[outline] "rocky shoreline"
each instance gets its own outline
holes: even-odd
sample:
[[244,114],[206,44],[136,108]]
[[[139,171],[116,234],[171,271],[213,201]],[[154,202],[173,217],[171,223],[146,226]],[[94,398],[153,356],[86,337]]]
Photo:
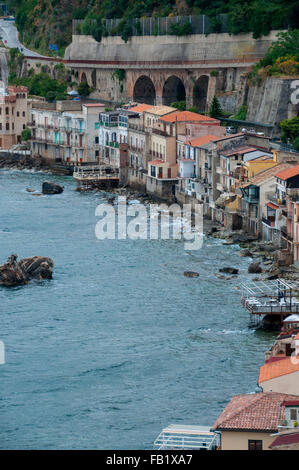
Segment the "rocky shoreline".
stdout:
[[7,153],[5,157],[0,156],[0,169],[17,170],[29,170],[38,171],[51,172],[50,166],[45,163],[42,159],[33,157],[29,155],[10,154],[9,156]]
[[[279,249],[270,242],[264,242],[249,234],[245,233],[241,230],[237,231],[228,231],[220,224],[205,217],[204,222],[204,235],[223,240],[223,245],[234,245],[236,244],[240,246],[240,257],[252,257],[252,262],[249,267],[248,274],[258,274],[259,276],[252,277],[252,281],[261,281],[274,280],[280,278],[284,278],[290,280],[297,280],[299,273],[295,266],[281,266],[278,260],[278,255]],[[120,188],[113,188],[108,191],[107,198],[110,203],[115,203],[118,196],[126,196],[128,203],[137,200],[146,206],[153,203],[165,203],[169,205],[173,204],[174,200],[159,200],[154,196],[125,186]],[[0,169],[14,169],[23,170],[28,169],[36,171],[42,171],[46,173],[54,173],[52,168],[43,163],[41,159],[31,157],[27,155],[18,161],[13,158],[0,157]],[[217,277],[228,280],[238,275],[234,272],[216,273]],[[233,276],[226,276],[223,274],[230,274]]]

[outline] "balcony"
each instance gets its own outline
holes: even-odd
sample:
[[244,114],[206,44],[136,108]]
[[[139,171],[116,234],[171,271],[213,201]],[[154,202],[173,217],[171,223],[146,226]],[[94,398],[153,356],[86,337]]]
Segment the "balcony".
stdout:
[[275,228],[275,217],[271,217],[269,216],[268,218],[262,217],[262,222],[267,225],[267,226],[271,228]]
[[99,126],[106,127],[118,127],[118,122],[110,122],[112,123],[100,121],[99,124]]
[[111,147],[115,148],[119,148],[119,143],[115,142],[106,142],[105,145]]

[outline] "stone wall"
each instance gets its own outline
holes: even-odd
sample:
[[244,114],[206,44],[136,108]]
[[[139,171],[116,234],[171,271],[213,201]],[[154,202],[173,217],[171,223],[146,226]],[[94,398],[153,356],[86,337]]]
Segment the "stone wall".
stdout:
[[247,120],[257,122],[273,125],[272,136],[280,136],[281,132],[279,125],[280,121],[296,116],[299,111],[299,104],[296,105],[291,102],[291,97],[293,90],[291,89],[291,85],[296,78],[285,78],[268,77],[260,85],[250,86],[249,88],[247,101],[248,105]]

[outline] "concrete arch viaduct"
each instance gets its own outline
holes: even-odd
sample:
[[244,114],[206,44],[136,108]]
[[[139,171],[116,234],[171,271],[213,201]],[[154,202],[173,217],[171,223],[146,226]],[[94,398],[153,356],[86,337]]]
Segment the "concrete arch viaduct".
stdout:
[[[76,82],[86,81],[94,90],[92,97],[112,102],[126,102],[130,100],[152,104],[162,104],[169,105],[175,101],[185,100],[188,107],[195,106],[201,111],[205,111],[215,94],[221,98],[224,109],[229,108],[231,112],[244,101],[247,74],[253,64],[263,57],[270,45],[275,39],[277,32],[273,31],[266,37],[259,39],[253,39],[251,34],[232,36],[228,34],[194,35],[182,37],[170,36],[137,36],[124,43],[120,37],[106,37],[99,43],[90,36],[74,35],[71,43],[67,48],[63,59],[26,57],[27,67],[36,69],[38,63],[47,63],[50,67],[57,62],[63,62],[71,71]],[[122,70],[122,76],[116,72]]]

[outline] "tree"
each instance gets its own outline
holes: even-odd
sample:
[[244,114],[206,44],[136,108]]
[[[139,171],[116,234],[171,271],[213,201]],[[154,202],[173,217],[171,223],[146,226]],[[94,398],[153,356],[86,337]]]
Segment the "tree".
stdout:
[[85,96],[83,97],[89,96],[92,91],[92,89],[91,89],[86,81],[84,81],[80,83],[77,90],[80,96]]
[[222,115],[222,111],[220,103],[215,94],[214,96],[211,105],[209,115],[210,113],[210,117],[215,118],[219,117]]
[[280,126],[282,130],[282,135],[284,139],[289,139],[292,143],[293,141],[297,142],[297,138],[299,137],[299,117],[294,117],[294,118],[281,121]]
[[293,146],[296,151],[299,151],[299,135],[293,142]]
[[22,141],[26,141],[30,139],[31,137],[31,130],[27,128],[22,131],[21,136]]
[[179,110],[179,111],[183,111],[186,110],[186,101],[177,101],[172,103],[171,102],[171,107],[173,107]]

